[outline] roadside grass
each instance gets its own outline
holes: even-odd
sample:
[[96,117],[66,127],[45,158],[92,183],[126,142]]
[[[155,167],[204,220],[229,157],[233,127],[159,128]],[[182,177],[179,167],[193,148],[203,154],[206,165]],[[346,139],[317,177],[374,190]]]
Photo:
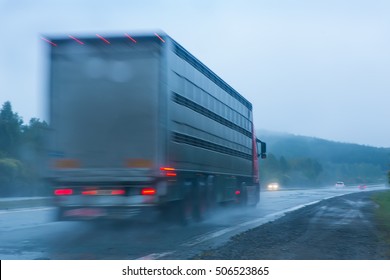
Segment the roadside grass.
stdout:
[[[373,201],[378,205],[378,207],[375,213],[377,225],[378,225],[378,228],[381,232],[385,241],[390,245],[390,191],[384,191],[386,192],[381,192],[376,194],[372,196]],[[388,254],[390,258],[390,250]]]

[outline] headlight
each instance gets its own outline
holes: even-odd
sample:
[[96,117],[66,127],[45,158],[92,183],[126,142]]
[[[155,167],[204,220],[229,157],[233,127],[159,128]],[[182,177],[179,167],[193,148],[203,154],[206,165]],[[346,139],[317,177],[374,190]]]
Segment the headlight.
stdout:
[[272,183],[268,184],[268,190],[278,190],[279,186],[277,183]]

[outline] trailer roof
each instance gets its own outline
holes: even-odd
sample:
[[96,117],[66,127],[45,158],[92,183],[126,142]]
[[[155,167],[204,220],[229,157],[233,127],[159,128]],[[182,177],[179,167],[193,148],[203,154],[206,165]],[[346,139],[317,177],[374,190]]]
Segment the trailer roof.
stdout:
[[168,35],[160,32],[161,33],[152,33],[132,35],[125,33],[121,35],[99,35],[99,34],[84,36],[86,35],[76,36],[69,35],[67,36],[58,36],[40,37],[54,47],[59,46],[67,41],[73,40],[77,43],[82,45],[98,41],[101,41],[106,44],[110,44],[114,42],[123,42],[128,43],[129,41],[132,43],[143,42],[152,40],[157,43],[162,44],[169,40],[173,43],[174,50],[175,54],[190,64],[216,84],[218,86],[229,94],[249,109],[252,110],[252,104],[204,64]]

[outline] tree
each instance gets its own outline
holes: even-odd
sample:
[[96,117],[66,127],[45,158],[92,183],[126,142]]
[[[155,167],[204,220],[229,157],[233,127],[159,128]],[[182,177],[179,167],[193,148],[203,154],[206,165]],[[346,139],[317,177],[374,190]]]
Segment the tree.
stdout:
[[11,103],[8,101],[3,104],[3,105],[0,111],[0,152],[5,156],[18,157],[18,149],[21,142],[21,137],[23,120],[18,115],[18,114],[13,112],[12,109]]
[[280,169],[282,173],[287,173],[290,169],[290,167],[287,161],[284,156],[281,156],[279,161]]
[[322,166],[317,160],[308,158],[310,159],[308,159],[305,160],[305,169],[304,173],[306,177],[310,180],[314,182],[318,177],[322,171]]
[[15,188],[14,185],[20,183],[25,177],[24,168],[22,163],[18,160],[10,158],[0,158],[0,196],[7,195],[14,195],[18,193],[18,188]]
[[387,174],[388,176],[388,182],[390,185],[390,169]]
[[29,125],[27,125],[23,126],[23,142],[32,145],[35,151],[39,151],[43,149],[44,145],[44,135],[45,133],[48,129],[48,125],[45,121],[41,121],[37,118],[33,118],[29,120]]
[[25,195],[41,195],[47,192],[40,179],[44,166],[44,160],[45,150],[44,135],[48,128],[47,123],[36,118],[32,118],[28,125],[23,125],[23,120],[18,114],[13,112],[11,103],[7,101],[2,106],[0,110],[0,196]]
[[37,180],[41,176],[44,171],[45,165],[45,153],[46,149],[45,144],[45,137],[48,130],[48,125],[45,121],[41,121],[37,118],[32,118],[28,125],[23,126],[22,141],[20,149],[20,158],[25,166],[29,177],[31,181]]

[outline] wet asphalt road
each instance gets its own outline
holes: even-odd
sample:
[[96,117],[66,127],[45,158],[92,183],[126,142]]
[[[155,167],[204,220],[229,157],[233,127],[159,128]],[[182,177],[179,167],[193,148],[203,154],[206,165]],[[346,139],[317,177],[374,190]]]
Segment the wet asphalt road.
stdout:
[[[36,208],[0,211],[0,259],[93,259],[187,259],[206,250],[223,245],[233,236],[273,220],[283,217],[286,213],[331,197],[363,191],[351,186],[339,189],[333,187],[317,189],[295,189],[275,191],[262,191],[260,203],[256,208],[242,210],[237,207],[227,207],[219,209],[214,215],[202,223],[192,224],[186,227],[159,221],[156,217],[139,217],[125,224],[110,224],[78,222],[52,222],[54,212],[53,208]],[[385,189],[382,185],[368,186],[364,192]]]
[[242,260],[364,260],[390,260],[390,244],[386,241],[384,229],[375,216],[377,206],[372,199],[373,194],[380,194],[381,190],[375,192],[359,192],[329,199],[299,209],[277,220],[252,229],[234,237],[227,243],[220,247],[207,250],[193,257],[193,259]]

